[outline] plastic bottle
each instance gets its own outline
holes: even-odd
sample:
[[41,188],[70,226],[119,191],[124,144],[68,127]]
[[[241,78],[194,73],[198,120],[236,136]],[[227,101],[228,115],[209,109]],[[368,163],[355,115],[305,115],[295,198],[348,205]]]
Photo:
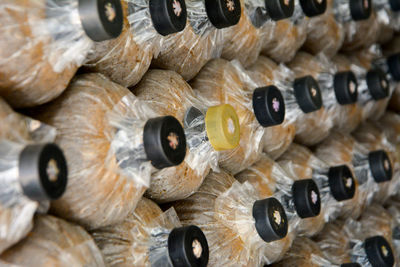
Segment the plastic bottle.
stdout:
[[112,224],[122,221],[135,206],[150,183],[151,174],[161,169],[170,167],[180,164],[184,159],[186,151],[186,143],[183,128],[179,122],[174,117],[168,116],[158,117],[148,106],[141,102],[126,88],[112,82],[101,74],[85,74],[77,77],[62,96],[48,105],[34,111],[38,117],[56,128],[58,132],[56,143],[63,149],[69,164],[69,181],[66,193],[61,199],[54,202],[52,206],[55,214],[62,217],[79,223],[90,229]]
[[206,178],[203,184],[195,194],[184,200],[179,201],[173,204],[179,217],[184,225],[196,224],[202,229],[208,241],[210,252],[209,266],[260,266],[266,263],[271,263],[277,259],[281,253],[283,244],[279,240],[286,236],[288,228],[288,222],[282,205],[272,194],[265,198],[260,198],[256,190],[248,183],[241,184],[228,174],[222,171],[219,173],[211,172]]
[[81,227],[58,218],[48,215],[37,215],[34,221],[34,227],[27,237],[16,245],[1,254],[0,259],[0,264],[7,266],[36,266],[40,267],[51,266],[58,266],[62,267],[73,266],[95,266],[101,267],[105,266],[102,255],[91,236]]
[[94,53],[90,56],[85,68],[91,72],[99,72],[105,74],[113,81],[123,86],[128,87],[132,86],[138,83],[150,66],[153,56],[157,56],[161,50],[168,35],[175,35],[186,27],[187,14],[185,0],[178,0],[166,2],[159,0],[121,0],[124,16],[122,33],[118,38],[96,44],[94,48]]
[[223,30],[237,24],[240,18],[242,6],[240,0],[186,0],[186,5],[188,17],[188,22],[186,28],[180,33],[168,36],[163,44],[160,54],[153,59],[153,65],[159,68],[173,70],[180,74],[186,80],[191,80],[210,59],[220,57],[224,43]]
[[5,0],[0,5],[0,11],[2,19],[2,42],[0,72],[1,77],[0,88],[0,95],[6,99],[13,107],[29,107],[39,105],[50,101],[59,96],[65,89],[77,70],[85,61],[89,52],[97,42],[114,38],[121,33],[123,17],[120,0],[89,0],[57,1],[51,0],[21,1]]
[[238,116],[233,107],[229,105],[220,105],[207,99],[196,97],[194,90],[188,85],[180,75],[172,71],[160,70],[155,69],[148,72],[141,81],[133,90],[139,99],[149,104],[154,111],[161,116],[170,115],[175,116],[184,126],[189,150],[184,162],[180,166],[159,171],[152,176],[151,185],[146,195],[157,202],[168,202],[185,198],[196,192],[211,169],[218,170],[218,163],[221,151],[231,150],[239,145],[240,137],[240,126]]
[[164,267],[183,266],[196,266],[203,267],[207,266],[209,254],[207,240],[200,228],[193,225],[182,227],[174,209],[171,208],[164,212],[155,203],[148,199],[142,198],[135,209],[119,224],[101,228],[91,232],[91,234],[102,253],[107,266],[160,266]]

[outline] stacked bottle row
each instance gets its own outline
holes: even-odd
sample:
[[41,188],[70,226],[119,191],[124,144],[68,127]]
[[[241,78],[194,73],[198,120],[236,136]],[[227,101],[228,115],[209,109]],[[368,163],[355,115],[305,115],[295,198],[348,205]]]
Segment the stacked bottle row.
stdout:
[[330,58],[341,49],[347,51],[368,47],[375,42],[384,43],[390,40],[394,31],[400,27],[400,3],[395,0],[287,0],[283,1],[233,0],[204,1],[200,0],[173,0],[166,2],[162,0],[89,0],[59,1],[36,0],[32,1],[3,1],[0,7],[2,18],[2,39],[0,95],[16,108],[36,106],[53,100],[64,91],[79,67],[84,71],[100,72],[115,82],[126,87],[134,86],[139,82],[150,66],[176,71],[186,80],[191,80],[209,60],[220,57],[230,60],[237,59],[247,68],[255,63],[260,53],[278,62],[290,62],[301,47],[313,55],[323,52]]

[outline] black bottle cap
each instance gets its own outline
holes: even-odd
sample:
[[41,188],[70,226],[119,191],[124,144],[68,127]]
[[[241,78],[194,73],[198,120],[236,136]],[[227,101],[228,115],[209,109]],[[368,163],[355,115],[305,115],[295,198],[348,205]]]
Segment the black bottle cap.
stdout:
[[389,181],[392,179],[392,173],[393,175],[392,167],[390,159],[387,154],[384,150],[378,150],[369,153],[368,157],[370,169],[374,178],[375,182],[379,183]]
[[362,266],[358,263],[345,263],[340,265],[342,267],[360,267]]
[[400,1],[398,0],[389,0],[390,8],[391,6],[392,11],[396,11],[394,12],[400,11]]
[[57,145],[50,143],[46,144],[35,144],[26,146],[19,155],[19,180],[25,195],[31,199],[36,201],[57,199],[61,197],[65,191],[67,184],[67,165],[66,160],[62,151]]
[[294,82],[294,87],[293,85],[295,95],[297,102],[301,109],[304,113],[308,113],[313,112],[319,110],[322,106],[322,98],[319,86],[317,81],[311,76],[307,76],[296,79]]
[[252,99],[254,114],[260,124],[264,127],[272,126],[281,124],[284,120],[285,114],[285,105],[283,97],[281,93],[277,87],[273,85],[265,87],[259,88],[254,90]]
[[240,0],[205,0],[205,4],[207,15],[210,21],[215,27],[219,29],[229,27],[235,25],[239,22],[241,15],[241,7]]
[[364,248],[368,258],[369,262],[374,267],[390,267],[394,266],[394,258],[392,249],[389,243],[384,237],[380,236],[375,236],[366,239],[364,243]]
[[387,58],[387,64],[388,65],[389,71],[394,80],[399,81],[400,81],[400,53],[398,54],[393,55]]
[[300,4],[304,14],[309,17],[312,17],[317,16],[322,14],[326,11],[327,7],[327,1],[325,0],[300,0]]
[[320,194],[317,186],[315,182],[311,179],[301,180],[295,181],[292,187],[292,191],[294,200],[295,208],[297,213],[300,218],[305,218],[314,217],[319,215],[321,209]]
[[87,36],[94,41],[98,42],[107,40],[115,38],[119,36],[122,30],[123,26],[123,13],[121,4],[120,0],[79,0],[79,6],[78,8],[82,26]]
[[206,267],[208,263],[209,257],[209,250],[207,240],[204,234],[200,228],[193,225],[178,228],[174,228],[169,235],[168,240],[168,246],[169,256],[172,262],[174,267]]
[[164,36],[181,31],[185,28],[187,19],[187,14],[186,5],[184,0],[149,0],[149,5],[150,13],[154,28],[155,28],[158,33]]
[[171,116],[164,116],[151,119],[146,122],[143,135],[144,148],[148,159],[151,161],[152,165],[158,169],[179,165],[184,160],[186,153],[186,140],[183,128],[182,127],[178,120]]
[[378,100],[388,97],[389,93],[389,84],[386,78],[384,73],[380,70],[376,69],[369,71],[368,70],[367,77],[366,77],[368,89],[373,99]]
[[372,6],[371,0],[349,0],[350,10],[352,18],[355,21],[365,20],[369,18],[371,16]]
[[283,238],[287,235],[288,229],[288,222],[286,214],[282,205],[276,198],[271,197],[262,200],[258,200],[254,203],[252,213],[255,220],[256,221],[255,226],[257,231],[259,235],[264,241],[268,242],[272,242]]
[[292,16],[294,11],[294,0],[265,0],[265,5],[267,12],[272,19],[276,21],[288,18]]
[[339,201],[347,200],[353,198],[356,188],[355,180],[348,166],[344,165],[339,166],[331,167],[328,173],[329,184],[331,193],[336,200]]
[[355,74],[351,71],[347,71],[343,72],[339,72],[335,74],[334,79],[334,89],[336,97],[337,100],[339,104],[343,105],[355,103],[357,101],[358,93],[358,85],[357,80]]

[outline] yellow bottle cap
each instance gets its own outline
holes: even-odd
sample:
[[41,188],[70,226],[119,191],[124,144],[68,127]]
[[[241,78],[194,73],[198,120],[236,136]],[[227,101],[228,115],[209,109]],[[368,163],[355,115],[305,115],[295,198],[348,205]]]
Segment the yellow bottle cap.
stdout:
[[207,111],[205,119],[206,125],[206,129],[209,140],[214,149],[218,151],[223,150],[233,149],[239,145],[240,137],[240,126],[238,117],[233,107],[228,104],[210,107]]

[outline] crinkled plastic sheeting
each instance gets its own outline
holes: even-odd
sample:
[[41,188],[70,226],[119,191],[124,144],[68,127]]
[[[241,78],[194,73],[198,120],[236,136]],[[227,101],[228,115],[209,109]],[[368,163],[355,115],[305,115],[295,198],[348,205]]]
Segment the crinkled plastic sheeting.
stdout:
[[[291,95],[282,91],[290,90],[291,86],[286,82],[281,79],[287,79],[287,72],[280,73],[281,66],[278,66],[275,62],[268,58],[263,56],[260,56],[256,63],[248,69],[249,72],[253,79],[257,84],[267,83],[269,84],[272,80],[274,85],[278,87],[286,98],[285,99],[285,121],[280,125],[266,129],[263,139],[263,151],[265,152],[274,159],[278,158],[281,154],[285,152],[294,139],[296,131],[296,127],[293,120],[295,115],[301,116],[302,112],[298,106],[294,97],[294,94]],[[282,69],[287,70],[286,66]]]
[[290,18],[278,21],[270,34],[266,38],[263,44],[261,52],[274,60],[278,62],[288,62],[292,60],[296,54],[296,53],[302,46],[306,40],[307,36],[307,29],[309,20],[303,12],[298,0],[296,0],[295,3],[294,13]]
[[118,38],[101,42],[95,44],[93,51],[89,56],[88,61],[84,66],[91,71],[101,72],[120,85],[127,87],[137,84],[148,69],[151,63],[153,56],[157,56],[163,44],[165,38],[157,32],[153,25],[149,7],[149,0],[121,0],[124,14],[124,20],[122,32]]
[[323,102],[323,106],[318,110],[304,116],[304,120],[296,125],[302,125],[301,131],[296,129],[296,141],[305,145],[314,145],[320,142],[328,136],[331,130],[334,125],[334,121],[338,121],[341,119],[341,115],[346,117],[347,113],[340,113],[341,107],[337,102],[334,90],[333,78],[336,72],[334,68],[329,64],[329,60],[322,55],[317,58],[305,52],[298,52],[295,57],[288,65],[298,78],[309,75],[313,76],[314,79],[319,82],[319,87],[321,91]]
[[331,167],[335,167],[338,165],[329,165],[318,158],[306,147],[293,143],[285,153],[279,158],[278,162],[286,172],[293,176],[303,179],[309,179],[311,178],[317,183],[321,197],[322,206],[320,215],[314,218],[307,220],[313,223],[313,227],[315,227],[315,231],[320,231],[324,225],[325,222],[334,221],[340,214],[343,205],[352,200],[338,201],[336,200],[331,193],[328,174]]
[[287,173],[280,165],[264,154],[261,159],[252,166],[235,176],[242,183],[246,182],[250,183],[257,191],[261,198],[264,198],[273,195],[279,200],[280,200],[285,209],[289,223],[289,228],[287,236],[278,242],[282,243],[282,248],[281,253],[277,259],[281,259],[286,251],[289,249],[293,241],[297,235],[302,235],[311,236],[317,233],[323,226],[323,220],[314,218],[301,219],[296,212],[291,188],[295,180],[299,180],[303,177],[292,176]]
[[364,122],[354,131],[352,135],[356,138],[356,140],[366,147],[367,147],[369,151],[380,150],[385,150],[388,154],[389,157],[392,164],[393,176],[390,182],[384,183],[379,184],[379,190],[375,196],[375,200],[381,203],[385,202],[388,198],[396,194],[400,189],[400,161],[398,157],[398,147],[394,144],[390,143],[384,132],[377,126],[370,122]]
[[35,217],[34,227],[28,236],[19,243],[6,251],[0,257],[0,263],[11,264],[6,266],[20,267],[25,266],[58,266],[62,267],[73,266],[80,266],[101,267],[105,266],[102,255],[91,236],[81,227],[52,216],[46,215],[39,215]]
[[379,27],[378,32],[377,42],[381,44],[387,43],[388,42],[393,38],[394,32],[394,28],[395,21],[394,17],[396,12],[391,9],[389,1],[381,0],[373,0],[372,2],[373,8],[376,14],[376,18]]
[[[235,68],[233,64],[223,59],[214,59],[206,64],[206,65],[191,83],[192,86],[196,93],[207,100],[211,105],[228,104],[233,106],[239,118],[240,128],[240,145],[234,149],[220,152],[220,156],[219,165],[233,174],[240,172],[257,161],[260,155],[262,147],[260,145],[264,133],[264,129],[258,122],[254,114],[252,103],[252,95],[253,91],[247,91],[245,86],[240,78],[240,71]],[[236,64],[240,64],[238,61]]]
[[140,102],[128,89],[114,83],[101,74],[84,74],[76,78],[62,96],[48,105],[36,110],[37,117],[56,128],[58,134],[56,142],[64,151],[69,167],[69,181],[66,192],[62,198],[54,202],[52,208],[57,215],[77,222],[89,228],[95,228],[116,223],[120,221],[135,207],[145,190],[149,186],[151,173],[155,171],[150,161],[146,157],[143,144],[143,128],[148,119],[156,116],[149,107]]
[[358,218],[366,207],[372,202],[375,194],[379,188],[372,175],[369,164],[368,157],[369,151],[367,148],[356,142],[354,138],[349,135],[333,131],[334,132],[317,147],[315,151],[316,156],[328,164],[333,165],[347,165],[351,170],[357,183],[357,190],[352,200],[347,201],[346,205],[343,205],[341,216],[346,217]]
[[0,222],[0,253],[23,238],[31,230],[33,216],[36,211],[46,212],[49,206],[49,200],[35,201],[24,195],[20,182],[18,169],[20,152],[24,149],[26,145],[34,143],[45,143],[54,141],[56,133],[55,129],[38,121],[23,116],[13,111],[4,100],[0,98],[0,118],[2,122],[2,126],[0,130]]
[[191,80],[210,59],[214,58],[220,58],[224,42],[224,37],[223,33],[224,29],[217,29],[210,21],[207,15],[205,5],[205,1],[201,0],[186,0],[186,5],[188,17],[187,25],[183,31],[166,37],[160,53],[153,61],[154,65],[159,68],[173,70],[180,74],[186,80]]
[[336,267],[340,267],[340,263],[339,265],[332,264],[323,254],[317,243],[308,238],[304,237],[297,237],[294,242],[291,249],[287,252],[284,259],[280,262],[271,266],[276,267],[294,266],[309,267],[319,267],[323,266]]
[[[362,121],[362,108],[356,103],[346,105],[347,109],[346,111],[346,116],[340,117],[340,119],[334,121],[335,128],[344,133],[349,133],[355,130]],[[346,55],[342,54],[337,54],[332,58],[332,62],[337,70],[340,72],[350,71],[352,70],[351,66],[351,62]],[[359,84],[357,87],[359,93]],[[359,80],[357,78],[357,83]]]
[[[400,36],[396,35],[391,41],[382,47],[384,56],[386,57],[391,56],[395,54],[400,52]],[[391,98],[389,104],[389,109],[394,110],[392,111],[400,112],[400,83],[398,82],[394,84],[394,90]],[[400,13],[400,12],[397,12],[399,14],[398,16],[400,21]],[[400,22],[399,25],[400,27]]]
[[[204,128],[200,131],[196,130],[200,124],[204,124],[204,120],[196,120],[185,129],[188,148],[187,154],[184,162],[178,166],[161,170],[153,174],[150,187],[147,192],[147,196],[158,202],[168,202],[188,197],[198,189],[211,168],[218,170],[218,163],[219,153],[212,146],[208,140],[206,131]],[[139,98],[150,105],[154,112],[160,115],[171,115],[175,117],[183,123],[186,112],[193,107],[198,109],[205,114],[209,101],[205,99],[197,99],[193,90],[177,72],[162,70],[150,70],[143,78],[141,82],[132,90]]]
[[[194,224],[200,227],[206,235],[210,250],[210,255],[209,266],[260,266],[264,264],[273,262],[282,253],[283,247],[281,241],[275,241],[267,243],[260,238],[255,227],[255,220],[252,214],[252,208],[255,201],[260,199],[256,190],[248,183],[241,184],[228,174],[224,172],[217,173],[211,172],[206,178],[203,184],[195,194],[184,200],[174,203],[174,206],[177,211],[179,217],[184,225]],[[272,194],[267,197],[274,196]]]
[[41,0],[23,1],[5,0],[0,3],[0,13],[2,18],[1,29],[0,76],[0,93],[13,107],[29,107],[45,103],[59,96],[65,89],[78,68],[83,64],[89,51],[93,47],[93,42],[85,33],[81,25],[78,10],[78,0],[69,1]]
[[304,49],[309,52],[315,55],[319,53],[324,53],[328,58],[332,58],[340,49],[344,41],[345,35],[345,30],[342,24],[336,20],[334,13],[333,6],[333,0],[327,0],[327,8],[324,14],[316,17],[310,18],[308,23],[307,30],[307,38],[304,44]]
[[122,223],[101,228],[91,232],[91,234],[104,256],[104,260],[108,266],[173,266],[169,259],[168,248],[168,237],[172,229],[181,225],[174,209],[172,207],[163,213],[157,204],[146,198],[142,198],[139,202],[135,210],[131,211]]
[[229,60],[237,59],[246,67],[252,65],[257,59],[262,48],[263,43],[267,42],[272,33],[272,30],[276,23],[268,16],[265,6],[265,1],[259,0],[241,0],[242,11],[240,20],[238,24],[232,27],[223,30],[223,32],[225,43],[222,52],[222,57]]
[[389,96],[382,99],[376,100],[372,97],[367,85],[366,78],[367,72],[372,69],[378,69],[385,72],[388,70],[386,69],[380,68],[386,66],[386,61],[382,57],[382,52],[379,46],[374,45],[367,48],[356,52],[348,59],[352,61],[351,69],[357,77],[358,81],[358,103],[363,113],[363,120],[369,119],[374,120],[378,120],[382,116],[386,109],[391,96],[395,87],[396,82],[392,80],[390,74],[386,73],[387,84],[383,85],[388,87]]

